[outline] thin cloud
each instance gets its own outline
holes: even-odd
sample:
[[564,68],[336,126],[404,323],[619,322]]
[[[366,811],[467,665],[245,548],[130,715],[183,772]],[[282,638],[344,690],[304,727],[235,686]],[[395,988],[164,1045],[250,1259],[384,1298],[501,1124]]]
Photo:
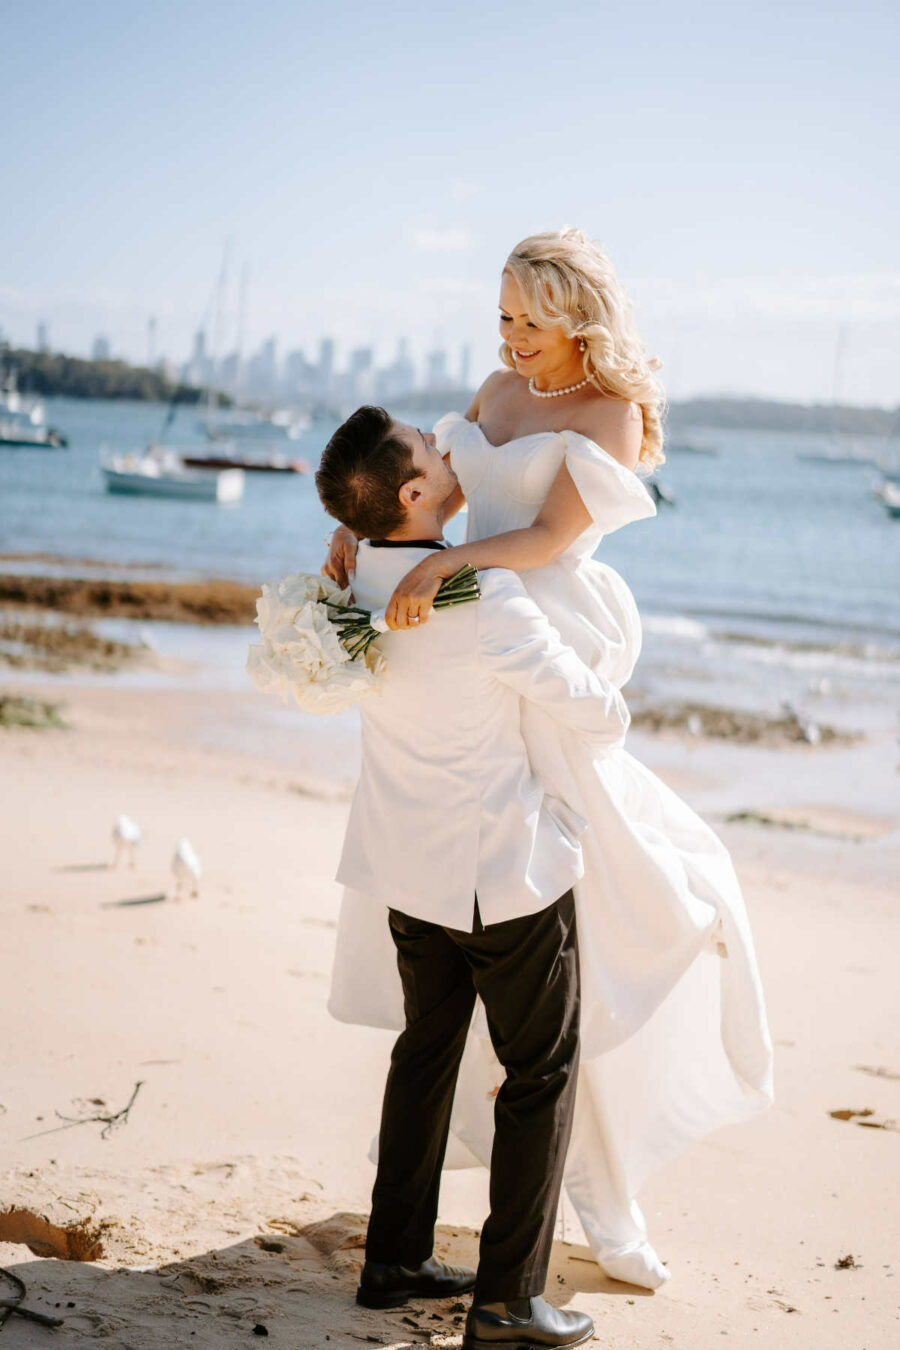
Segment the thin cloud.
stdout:
[[475,182],[463,180],[456,180],[451,184],[449,192],[450,198],[455,204],[462,204],[467,202],[477,195],[480,190],[479,185]]
[[454,296],[464,299],[475,299],[489,306],[495,302],[496,291],[483,283],[463,278],[445,277],[435,277],[421,280],[418,284],[417,291],[432,295]]
[[641,312],[646,315],[700,319],[733,319],[740,316],[774,320],[859,322],[900,319],[900,272],[825,276],[807,275],[705,278],[697,280],[684,280],[660,277],[641,277],[630,280],[629,289]]
[[470,247],[472,240],[468,231],[461,230],[417,229],[412,231],[411,237],[414,247],[422,252],[433,253],[456,252],[464,251]]

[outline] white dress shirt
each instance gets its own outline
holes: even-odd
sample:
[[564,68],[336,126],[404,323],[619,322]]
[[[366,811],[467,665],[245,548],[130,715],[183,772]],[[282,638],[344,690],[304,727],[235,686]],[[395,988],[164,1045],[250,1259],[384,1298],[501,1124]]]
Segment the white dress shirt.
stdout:
[[[480,573],[481,600],[434,612],[420,629],[385,633],[378,641],[388,663],[381,692],[361,702],[362,764],[336,879],[379,903],[444,926],[471,931],[476,892],[482,921],[491,924],[539,911],[562,895],[584,872],[579,839],[586,823],[561,801],[546,794],[531,769],[520,729],[520,698],[532,700],[563,724],[585,735],[596,747],[621,745],[630,718],[619,690],[592,672],[561,640],[514,572],[493,568]],[[362,542],[353,587],[357,603],[373,609],[385,606],[398,582],[428,551],[420,545],[381,548]]]

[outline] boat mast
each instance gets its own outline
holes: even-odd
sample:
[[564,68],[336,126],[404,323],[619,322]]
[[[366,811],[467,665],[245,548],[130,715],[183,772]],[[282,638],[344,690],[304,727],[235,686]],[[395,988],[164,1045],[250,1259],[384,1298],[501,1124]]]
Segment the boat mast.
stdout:
[[839,439],[838,414],[840,387],[843,371],[843,365],[847,342],[848,328],[846,321],[842,321],[838,326],[835,344],[831,397],[832,409],[832,439],[836,444]]
[[249,279],[249,262],[246,258],[242,264],[239,291],[239,301],[235,380],[233,391],[235,403],[239,403],[243,383],[244,367],[244,361],[243,354],[246,324],[247,298]]
[[214,387],[219,356],[224,298],[227,282],[232,239],[228,237],[225,242],[222,261],[216,284],[212,309],[211,340],[209,358],[209,374],[205,399],[207,419],[209,420],[215,406],[216,392]]

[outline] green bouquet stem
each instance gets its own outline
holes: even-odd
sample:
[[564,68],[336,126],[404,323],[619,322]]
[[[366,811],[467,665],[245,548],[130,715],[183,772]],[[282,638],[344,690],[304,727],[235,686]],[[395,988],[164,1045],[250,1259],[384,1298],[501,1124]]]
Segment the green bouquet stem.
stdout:
[[[339,632],[340,640],[352,659],[362,656],[382,631],[372,626],[372,611],[356,605],[339,605],[324,601],[331,614],[331,621]],[[480,599],[481,593],[476,569],[469,564],[465,564],[456,574],[443,581],[436,594],[433,603],[435,609],[447,608]]]

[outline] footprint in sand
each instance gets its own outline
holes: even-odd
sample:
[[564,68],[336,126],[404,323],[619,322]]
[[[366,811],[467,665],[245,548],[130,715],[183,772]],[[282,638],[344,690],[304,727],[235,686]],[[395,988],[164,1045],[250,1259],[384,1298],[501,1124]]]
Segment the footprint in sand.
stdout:
[[361,1263],[361,1253],[365,1247],[368,1219],[364,1214],[340,1213],[328,1219],[306,1226],[299,1232],[327,1261],[329,1268],[337,1272],[356,1272]]
[[62,1332],[73,1331],[99,1339],[104,1339],[118,1334],[122,1329],[124,1324],[113,1320],[101,1314],[89,1313],[85,1313],[72,1317],[66,1317],[64,1327],[60,1329]]
[[856,1071],[879,1078],[896,1081],[900,1081],[900,1071],[894,1070],[885,1066],[875,1066],[857,1065],[853,1066]]

